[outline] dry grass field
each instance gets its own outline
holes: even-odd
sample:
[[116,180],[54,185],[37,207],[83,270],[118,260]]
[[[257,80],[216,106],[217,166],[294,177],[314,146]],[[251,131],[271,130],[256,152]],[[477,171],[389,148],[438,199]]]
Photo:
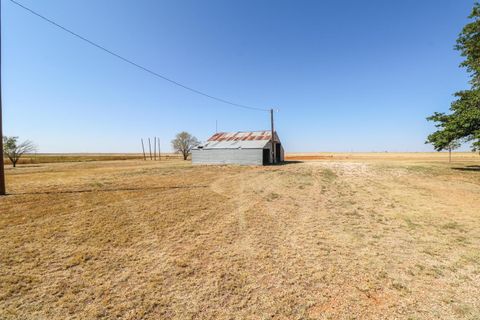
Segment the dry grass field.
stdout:
[[445,162],[445,154],[381,156],[377,154],[341,156],[269,167],[193,166],[188,162],[174,160],[157,162],[136,160],[22,165],[15,169],[7,168],[8,196],[0,198],[0,319],[397,319],[480,319],[480,157],[458,158],[451,165]]
[[[127,153],[105,153],[101,154],[91,153],[66,154],[54,153],[40,153],[38,154],[27,154],[22,157],[18,162],[18,164],[36,164],[47,163],[70,162],[78,162],[101,161],[124,160],[143,159],[143,154]],[[168,154],[162,153],[161,158],[166,160],[175,159],[181,159],[181,156],[178,154]],[[8,158],[5,158],[5,165],[12,165]]]
[[[286,155],[286,160],[294,161],[297,160],[305,161],[310,160],[358,160],[367,161],[371,160],[392,161],[414,161],[443,162],[448,161],[448,153],[444,152],[440,153],[436,152],[407,152],[403,153],[389,152],[354,153],[353,153],[290,153]],[[466,152],[452,152],[452,161],[459,162],[471,162],[480,161],[480,157],[478,153]]]

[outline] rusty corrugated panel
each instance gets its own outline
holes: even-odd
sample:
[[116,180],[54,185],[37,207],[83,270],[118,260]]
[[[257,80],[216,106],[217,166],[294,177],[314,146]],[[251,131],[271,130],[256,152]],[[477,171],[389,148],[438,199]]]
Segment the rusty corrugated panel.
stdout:
[[[229,133],[225,132],[217,133],[213,134],[207,141],[207,143],[203,145],[203,149],[226,149],[233,148],[231,149],[246,148],[264,148],[271,138],[271,132],[267,130],[263,131],[253,131],[241,132],[243,131]],[[276,134],[274,138],[278,139]]]
[[221,140],[221,138],[223,134],[224,133],[218,133],[214,134],[210,139],[207,140],[210,141],[217,141]]
[[245,141],[249,139],[249,137],[253,135],[253,134],[254,133],[250,132],[241,139],[244,141]]

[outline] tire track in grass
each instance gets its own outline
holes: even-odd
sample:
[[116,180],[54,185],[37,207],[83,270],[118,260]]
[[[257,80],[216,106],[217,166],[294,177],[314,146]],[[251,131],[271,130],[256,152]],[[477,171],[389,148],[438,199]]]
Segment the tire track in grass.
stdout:
[[232,202],[233,206],[233,212],[230,213],[228,217],[225,217],[229,223],[234,225],[239,239],[237,240],[238,248],[247,256],[251,256],[253,253],[253,242],[247,221],[247,214],[260,200],[254,198],[252,194],[247,195],[247,190],[246,186],[248,183],[248,173],[242,172],[242,173],[227,177],[218,179],[211,184],[211,190],[221,196]]

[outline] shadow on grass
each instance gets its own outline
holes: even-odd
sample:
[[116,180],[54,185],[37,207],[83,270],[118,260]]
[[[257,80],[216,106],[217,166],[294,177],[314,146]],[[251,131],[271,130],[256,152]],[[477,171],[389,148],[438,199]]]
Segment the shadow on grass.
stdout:
[[476,171],[480,172],[480,165],[469,165],[471,166],[461,167],[456,167],[452,168],[453,170],[464,171]]
[[5,165],[5,170],[19,170],[23,169],[30,168],[44,167],[46,165],[38,164],[19,164],[15,167],[14,167],[10,165]]
[[303,161],[294,160],[290,160],[288,161],[284,161],[273,165],[273,166],[280,165],[289,165],[294,164],[303,163]]
[[208,186],[199,185],[201,186],[175,186],[155,187],[133,188],[126,188],[104,189],[93,189],[75,190],[53,191],[34,192],[18,193],[10,193],[6,195],[40,195],[63,194],[89,193],[115,192],[130,191],[134,192],[139,191],[161,190],[176,189],[190,189],[203,188],[207,188]]

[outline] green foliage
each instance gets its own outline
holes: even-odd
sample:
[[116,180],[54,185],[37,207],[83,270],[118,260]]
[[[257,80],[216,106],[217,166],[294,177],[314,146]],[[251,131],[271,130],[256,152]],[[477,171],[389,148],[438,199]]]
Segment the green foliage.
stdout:
[[18,138],[19,137],[13,137],[3,136],[3,148],[5,153],[7,153],[11,151],[16,149]]
[[461,52],[461,56],[466,58],[460,65],[466,69],[472,76],[471,82],[474,88],[480,88],[480,3],[476,2],[472,11],[469,17],[473,22],[467,24],[463,29],[457,40],[457,44],[454,48]]
[[450,142],[447,147],[447,150],[451,151],[457,149],[461,146],[461,144],[458,140],[454,140]]
[[453,141],[460,142],[460,141],[467,142],[473,141],[472,148],[475,151],[480,151],[480,3],[476,2],[469,18],[473,20],[465,26],[459,36],[455,47],[465,59],[460,66],[466,68],[467,72],[471,75],[471,89],[462,91],[455,93],[456,100],[451,105],[450,110],[451,114],[439,113],[437,112],[426,119],[436,123],[437,131],[428,136],[427,143],[431,143],[437,151],[448,149]]

